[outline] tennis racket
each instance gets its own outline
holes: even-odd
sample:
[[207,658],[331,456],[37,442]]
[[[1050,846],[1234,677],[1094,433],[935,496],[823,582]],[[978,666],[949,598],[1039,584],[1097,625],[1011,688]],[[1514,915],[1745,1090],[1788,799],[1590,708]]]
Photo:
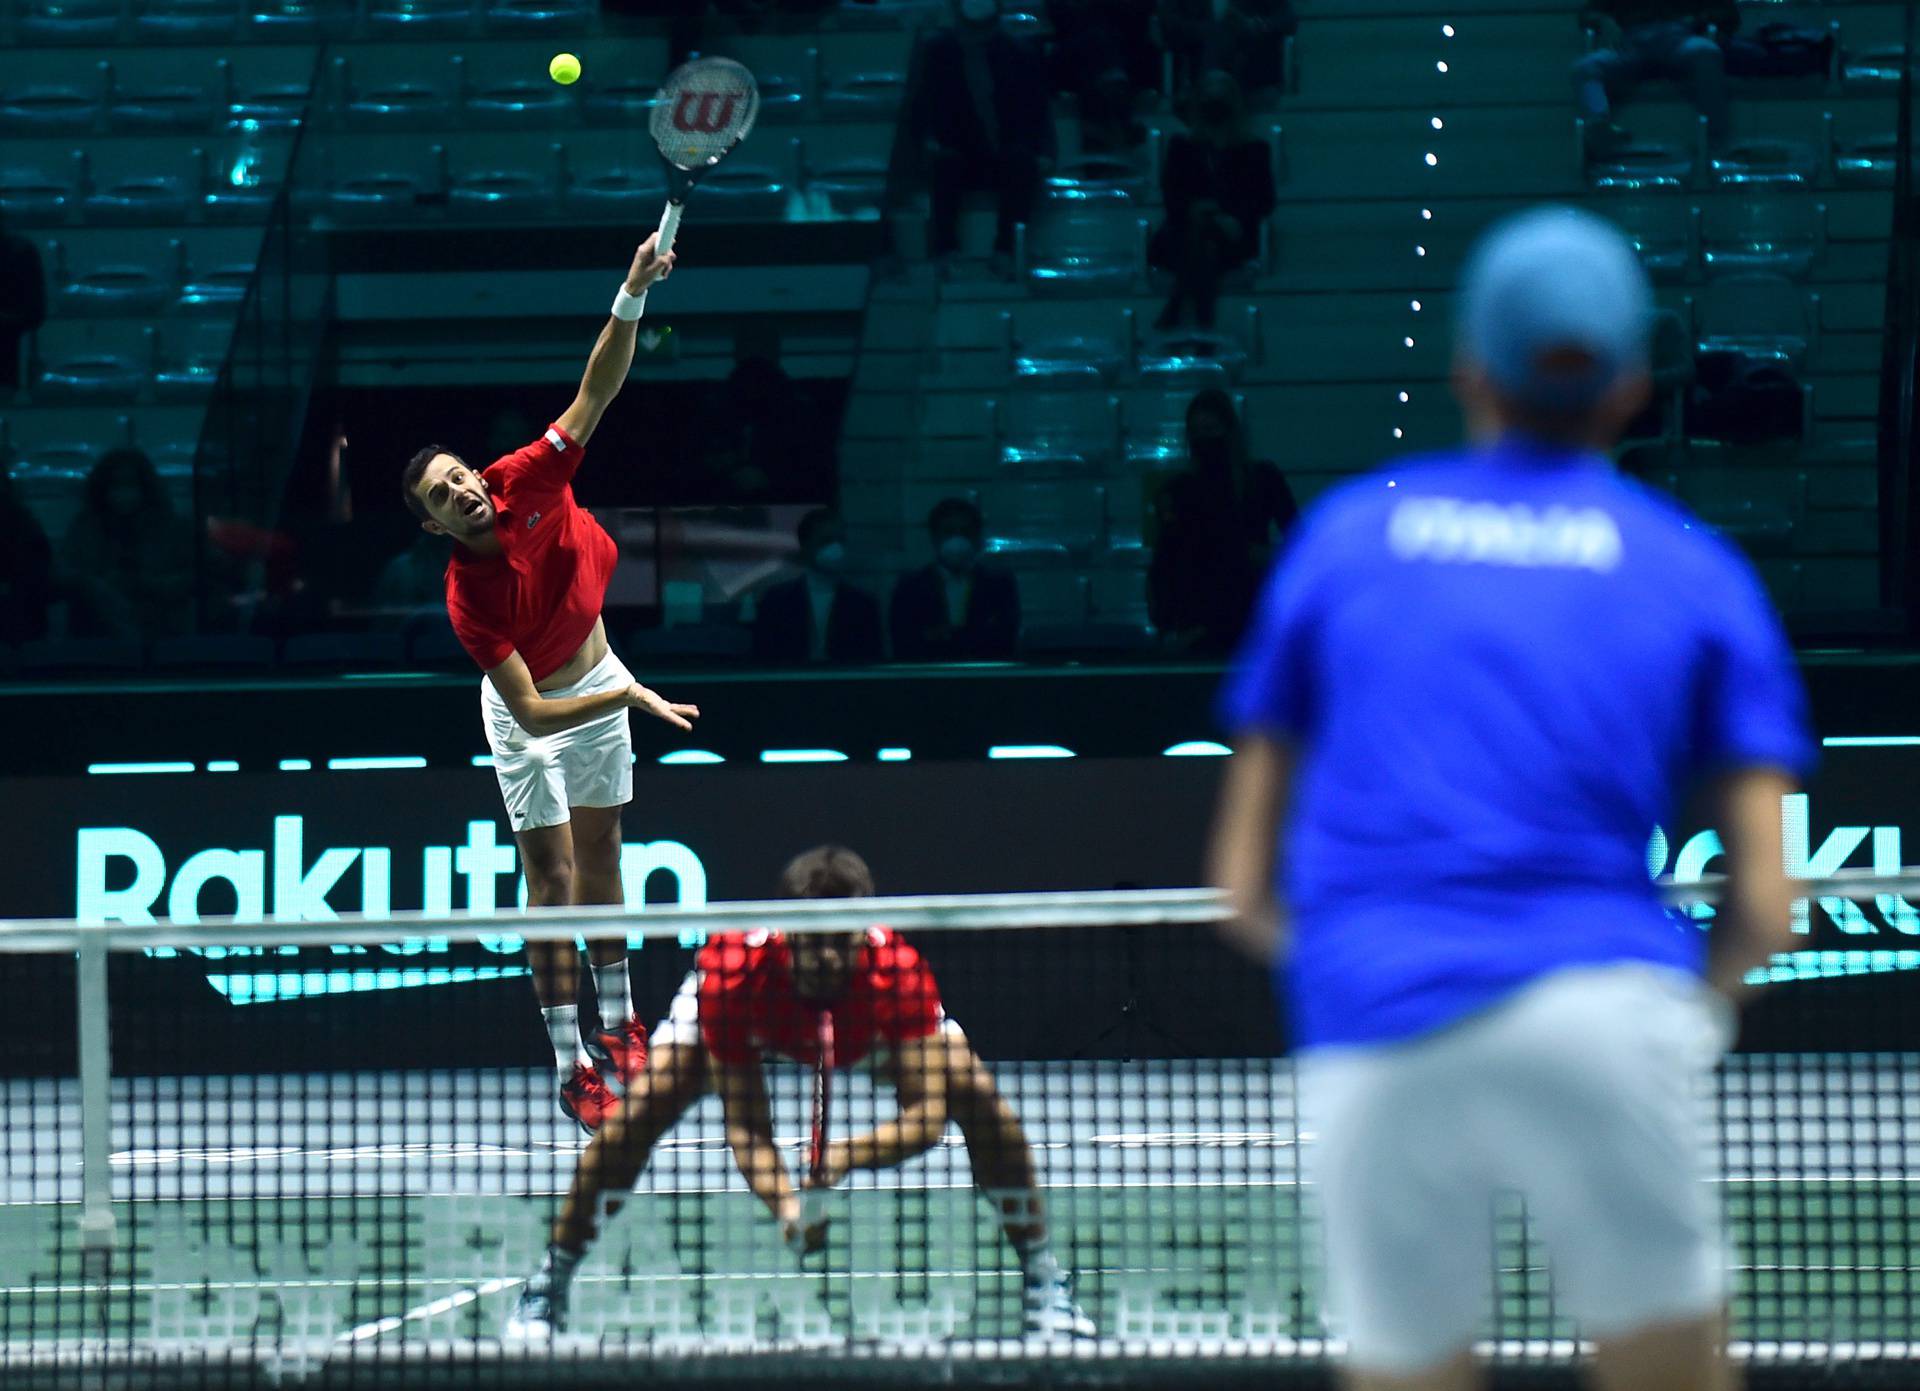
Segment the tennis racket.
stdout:
[[695,185],[748,136],[756,121],[759,104],[757,85],[749,69],[731,59],[698,58],[674,70],[657,93],[648,128],[667,171],[669,198],[659,225],[655,255],[663,257],[671,250],[686,200]]
[[815,1069],[812,1084],[811,1127],[807,1161],[807,1185],[802,1192],[799,1221],[802,1234],[819,1225],[823,1219],[827,1192],[826,1152],[828,1141],[831,1082],[835,1050],[834,1027],[831,1012],[821,1011],[817,1028]]

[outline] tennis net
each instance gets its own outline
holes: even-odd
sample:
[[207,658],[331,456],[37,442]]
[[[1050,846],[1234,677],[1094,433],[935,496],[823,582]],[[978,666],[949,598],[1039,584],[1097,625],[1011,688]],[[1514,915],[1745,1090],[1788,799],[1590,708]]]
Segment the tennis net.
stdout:
[[[1210,894],[1158,892],[725,906],[627,918],[609,911],[299,923],[11,924],[0,935],[0,1127],[7,1158],[0,1212],[0,1382],[11,1386],[549,1384],[713,1382],[1198,1385],[1327,1384],[1343,1348],[1325,1314],[1314,1196],[1300,1165],[1311,1145],[1265,976],[1213,940]],[[1756,1384],[1920,1384],[1920,1303],[1913,1291],[1920,1214],[1920,1058],[1904,1042],[1913,997],[1894,953],[1886,962],[1777,962],[1778,976],[1810,976],[1771,995],[1706,1097],[1718,1141],[1713,1169],[1736,1262],[1735,1349]],[[613,931],[629,938],[631,995],[661,1054],[698,1042],[699,1070],[637,1078],[597,1152],[557,1104],[558,1060],[532,993],[521,937],[569,943]],[[1506,1377],[1569,1379],[1582,1334],[1559,1309],[1546,1254],[1517,1195],[1497,1212],[1486,1348]],[[742,1173],[773,1162],[800,1185],[815,1157],[811,1108],[819,1001],[836,1001],[823,1225],[784,1227]],[[835,1171],[911,1148],[927,1113],[943,1120],[931,1145],[895,1164]],[[548,1252],[558,1230],[593,1237],[577,1264]],[[595,980],[581,964],[582,1031],[598,1032]],[[530,1307],[558,1273],[561,1299]]]

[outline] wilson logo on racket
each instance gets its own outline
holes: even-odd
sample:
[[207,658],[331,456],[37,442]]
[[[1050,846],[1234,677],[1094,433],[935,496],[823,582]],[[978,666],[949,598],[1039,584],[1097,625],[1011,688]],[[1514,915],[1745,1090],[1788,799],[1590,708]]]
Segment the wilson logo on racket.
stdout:
[[688,91],[680,94],[673,110],[672,122],[677,130],[688,133],[717,134],[733,125],[735,113],[745,95],[739,92],[702,92]]

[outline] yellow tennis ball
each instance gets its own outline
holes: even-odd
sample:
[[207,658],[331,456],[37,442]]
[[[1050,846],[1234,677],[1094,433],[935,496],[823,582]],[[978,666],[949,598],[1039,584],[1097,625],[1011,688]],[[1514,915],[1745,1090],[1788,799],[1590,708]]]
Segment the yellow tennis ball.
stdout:
[[581,72],[581,64],[579,58],[572,53],[562,52],[552,58],[549,65],[549,73],[553,81],[562,85],[570,85],[579,79]]

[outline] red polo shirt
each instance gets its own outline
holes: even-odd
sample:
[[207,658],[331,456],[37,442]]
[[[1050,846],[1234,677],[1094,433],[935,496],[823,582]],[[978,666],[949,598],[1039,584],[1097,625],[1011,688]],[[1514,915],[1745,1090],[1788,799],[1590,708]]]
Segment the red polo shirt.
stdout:
[[592,516],[577,505],[569,483],[584,451],[555,424],[539,440],[494,462],[481,473],[496,509],[495,533],[503,548],[500,556],[481,556],[456,543],[446,575],[447,609],[456,635],[482,670],[492,670],[517,649],[537,684],[564,666],[587,638],[601,615],[605,593],[618,557],[617,545]]
[[[732,1066],[758,1060],[763,1052],[773,1052],[800,1063],[816,1062],[819,1006],[801,998],[792,982],[790,949],[781,934],[764,930],[715,936],[700,950],[699,1020],[704,1043],[715,1058]],[[834,1019],[835,1066],[845,1068],[861,1062],[877,1047],[893,1048],[907,1041],[932,1035],[939,1026],[940,1000],[933,973],[915,949],[885,927],[873,927],[844,992],[827,1006]]]

